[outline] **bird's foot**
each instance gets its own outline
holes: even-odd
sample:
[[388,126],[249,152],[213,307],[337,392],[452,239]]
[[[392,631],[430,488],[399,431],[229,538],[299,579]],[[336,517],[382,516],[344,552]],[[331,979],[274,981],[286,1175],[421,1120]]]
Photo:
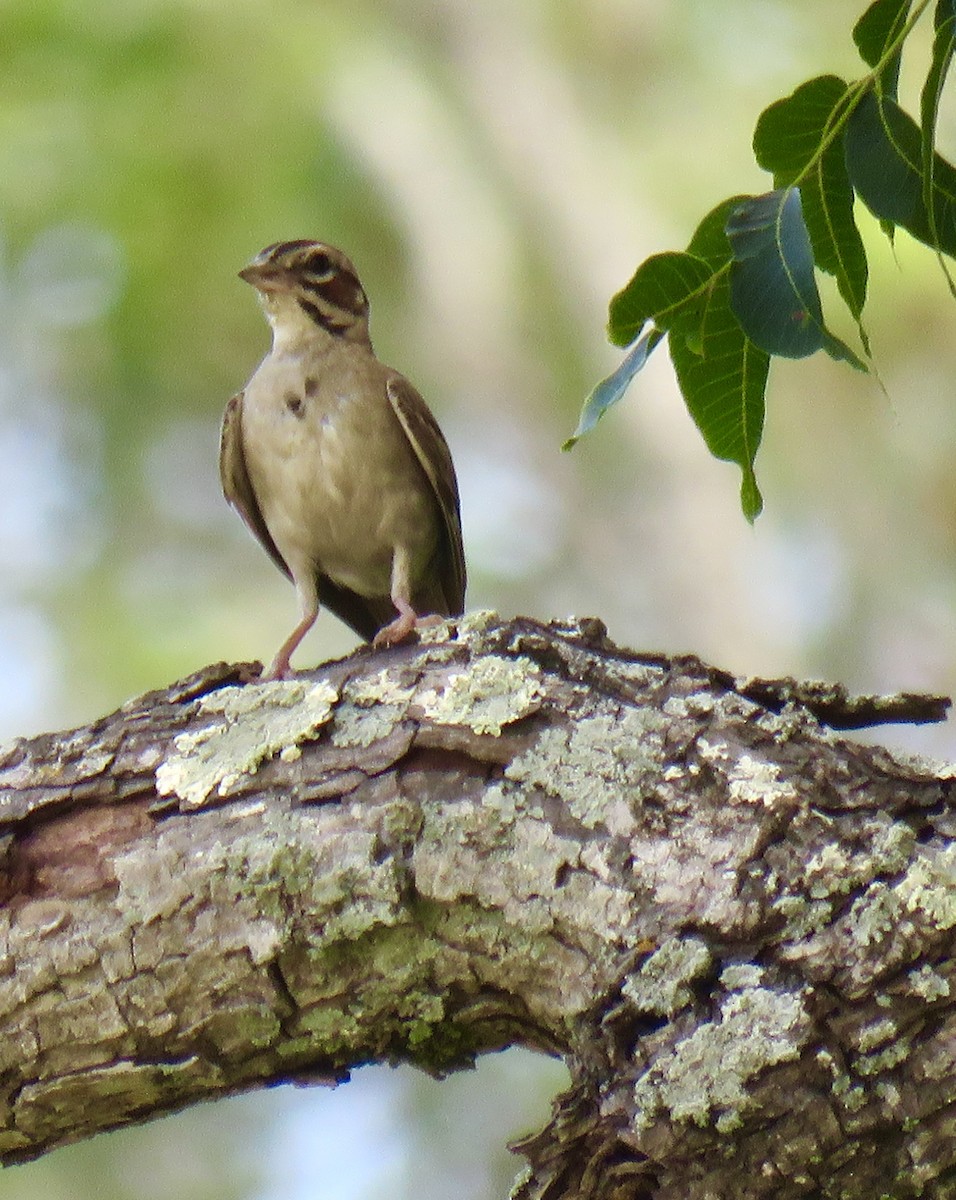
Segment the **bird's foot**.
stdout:
[[388,625],[379,630],[373,640],[373,647],[386,647],[396,645],[405,640],[420,628],[426,628],[440,623],[443,619],[440,615],[434,614],[418,616],[410,606],[395,604],[399,609],[399,616]]
[[306,609],[300,622],[279,649],[267,670],[260,675],[259,682],[265,682],[290,679],[295,673],[290,664],[291,657],[314,623],[318,612],[317,603],[306,604]]
[[262,683],[290,679],[295,673],[288,660],[288,656],[283,656],[280,652],[266,670],[259,675],[257,682]]
[[386,647],[395,645],[405,640],[414,632],[417,622],[417,618],[413,611],[401,614],[388,625],[380,629],[376,634],[373,640],[373,647]]

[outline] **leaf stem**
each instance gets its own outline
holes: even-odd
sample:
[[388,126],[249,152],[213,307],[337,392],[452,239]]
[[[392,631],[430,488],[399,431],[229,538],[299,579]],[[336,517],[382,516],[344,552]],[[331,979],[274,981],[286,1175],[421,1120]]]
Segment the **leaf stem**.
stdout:
[[846,93],[834,112],[839,114],[826,131],[817,150],[801,171],[792,181],[792,186],[797,186],[816,169],[826,152],[843,131],[853,111],[862,99],[878,81],[883,72],[898,52],[930,4],[931,0],[919,0],[915,8],[898,34],[887,46],[877,64],[864,76],[848,85]]

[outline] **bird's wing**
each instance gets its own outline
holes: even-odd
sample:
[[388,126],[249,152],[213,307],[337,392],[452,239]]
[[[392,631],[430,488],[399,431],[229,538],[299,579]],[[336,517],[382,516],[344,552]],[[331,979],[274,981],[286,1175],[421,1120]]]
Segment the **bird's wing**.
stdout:
[[388,397],[405,433],[430,484],[442,517],[443,535],[439,558],[439,573],[449,615],[458,615],[463,611],[466,582],[466,570],[462,538],[458,487],[452,458],[444,437],[433,415],[422,397],[408,381],[398,374],[391,374],[387,382]]
[[220,438],[220,478],[226,500],[234,507],[250,530],[268,553],[280,571],[291,580],[292,574],[271,536],[263,518],[248,472],[244,453],[241,427],[242,415],[243,392],[239,392],[229,400],[223,416]]

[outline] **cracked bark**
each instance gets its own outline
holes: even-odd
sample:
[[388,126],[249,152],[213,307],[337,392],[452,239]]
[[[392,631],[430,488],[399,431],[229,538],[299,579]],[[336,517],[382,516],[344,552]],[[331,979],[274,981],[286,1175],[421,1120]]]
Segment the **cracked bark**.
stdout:
[[422,645],[356,654],[287,684],[242,684],[242,669],[218,665],[81,729],[15,743],[0,760],[0,1160],[17,1163],[74,1139],[228,1092],[288,1079],[334,1082],[365,1061],[409,1062],[441,1075],[492,1049],[518,1043],[565,1057],[573,1079],[547,1127],[519,1147],[529,1164],[514,1193],[521,1200],[956,1196],[955,841],[951,770],[844,741],[829,728],[942,717],[947,702],[937,697],[852,698],[838,689],[785,681],[739,680],[690,658],[638,655],[614,647],[597,621],[547,626],[480,615]]

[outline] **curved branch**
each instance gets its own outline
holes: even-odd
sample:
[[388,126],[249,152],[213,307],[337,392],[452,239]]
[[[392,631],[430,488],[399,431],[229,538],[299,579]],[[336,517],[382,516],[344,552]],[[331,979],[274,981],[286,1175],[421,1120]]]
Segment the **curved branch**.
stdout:
[[[793,681],[740,681],[696,661],[620,652],[597,621],[550,626],[478,615],[439,629],[423,645],[357,653],[290,682],[243,684],[244,669],[218,665],[82,729],[17,743],[0,762],[0,884],[0,1158],[12,1163],[89,1134],[221,1093],[297,1077],[334,1082],[364,1061],[407,1061],[441,1075],[487,1050],[517,1042],[566,1057],[574,1081],[547,1128],[521,1146],[533,1169],[516,1193],[524,1200],[564,1197],[675,1197],[936,1195],[956,1159],[948,1109],[956,1098],[952,944],[956,915],[951,773],[840,740],[816,720]],[[902,714],[901,702],[849,698],[832,690],[830,713]],[[913,715],[940,703],[906,700]]]

